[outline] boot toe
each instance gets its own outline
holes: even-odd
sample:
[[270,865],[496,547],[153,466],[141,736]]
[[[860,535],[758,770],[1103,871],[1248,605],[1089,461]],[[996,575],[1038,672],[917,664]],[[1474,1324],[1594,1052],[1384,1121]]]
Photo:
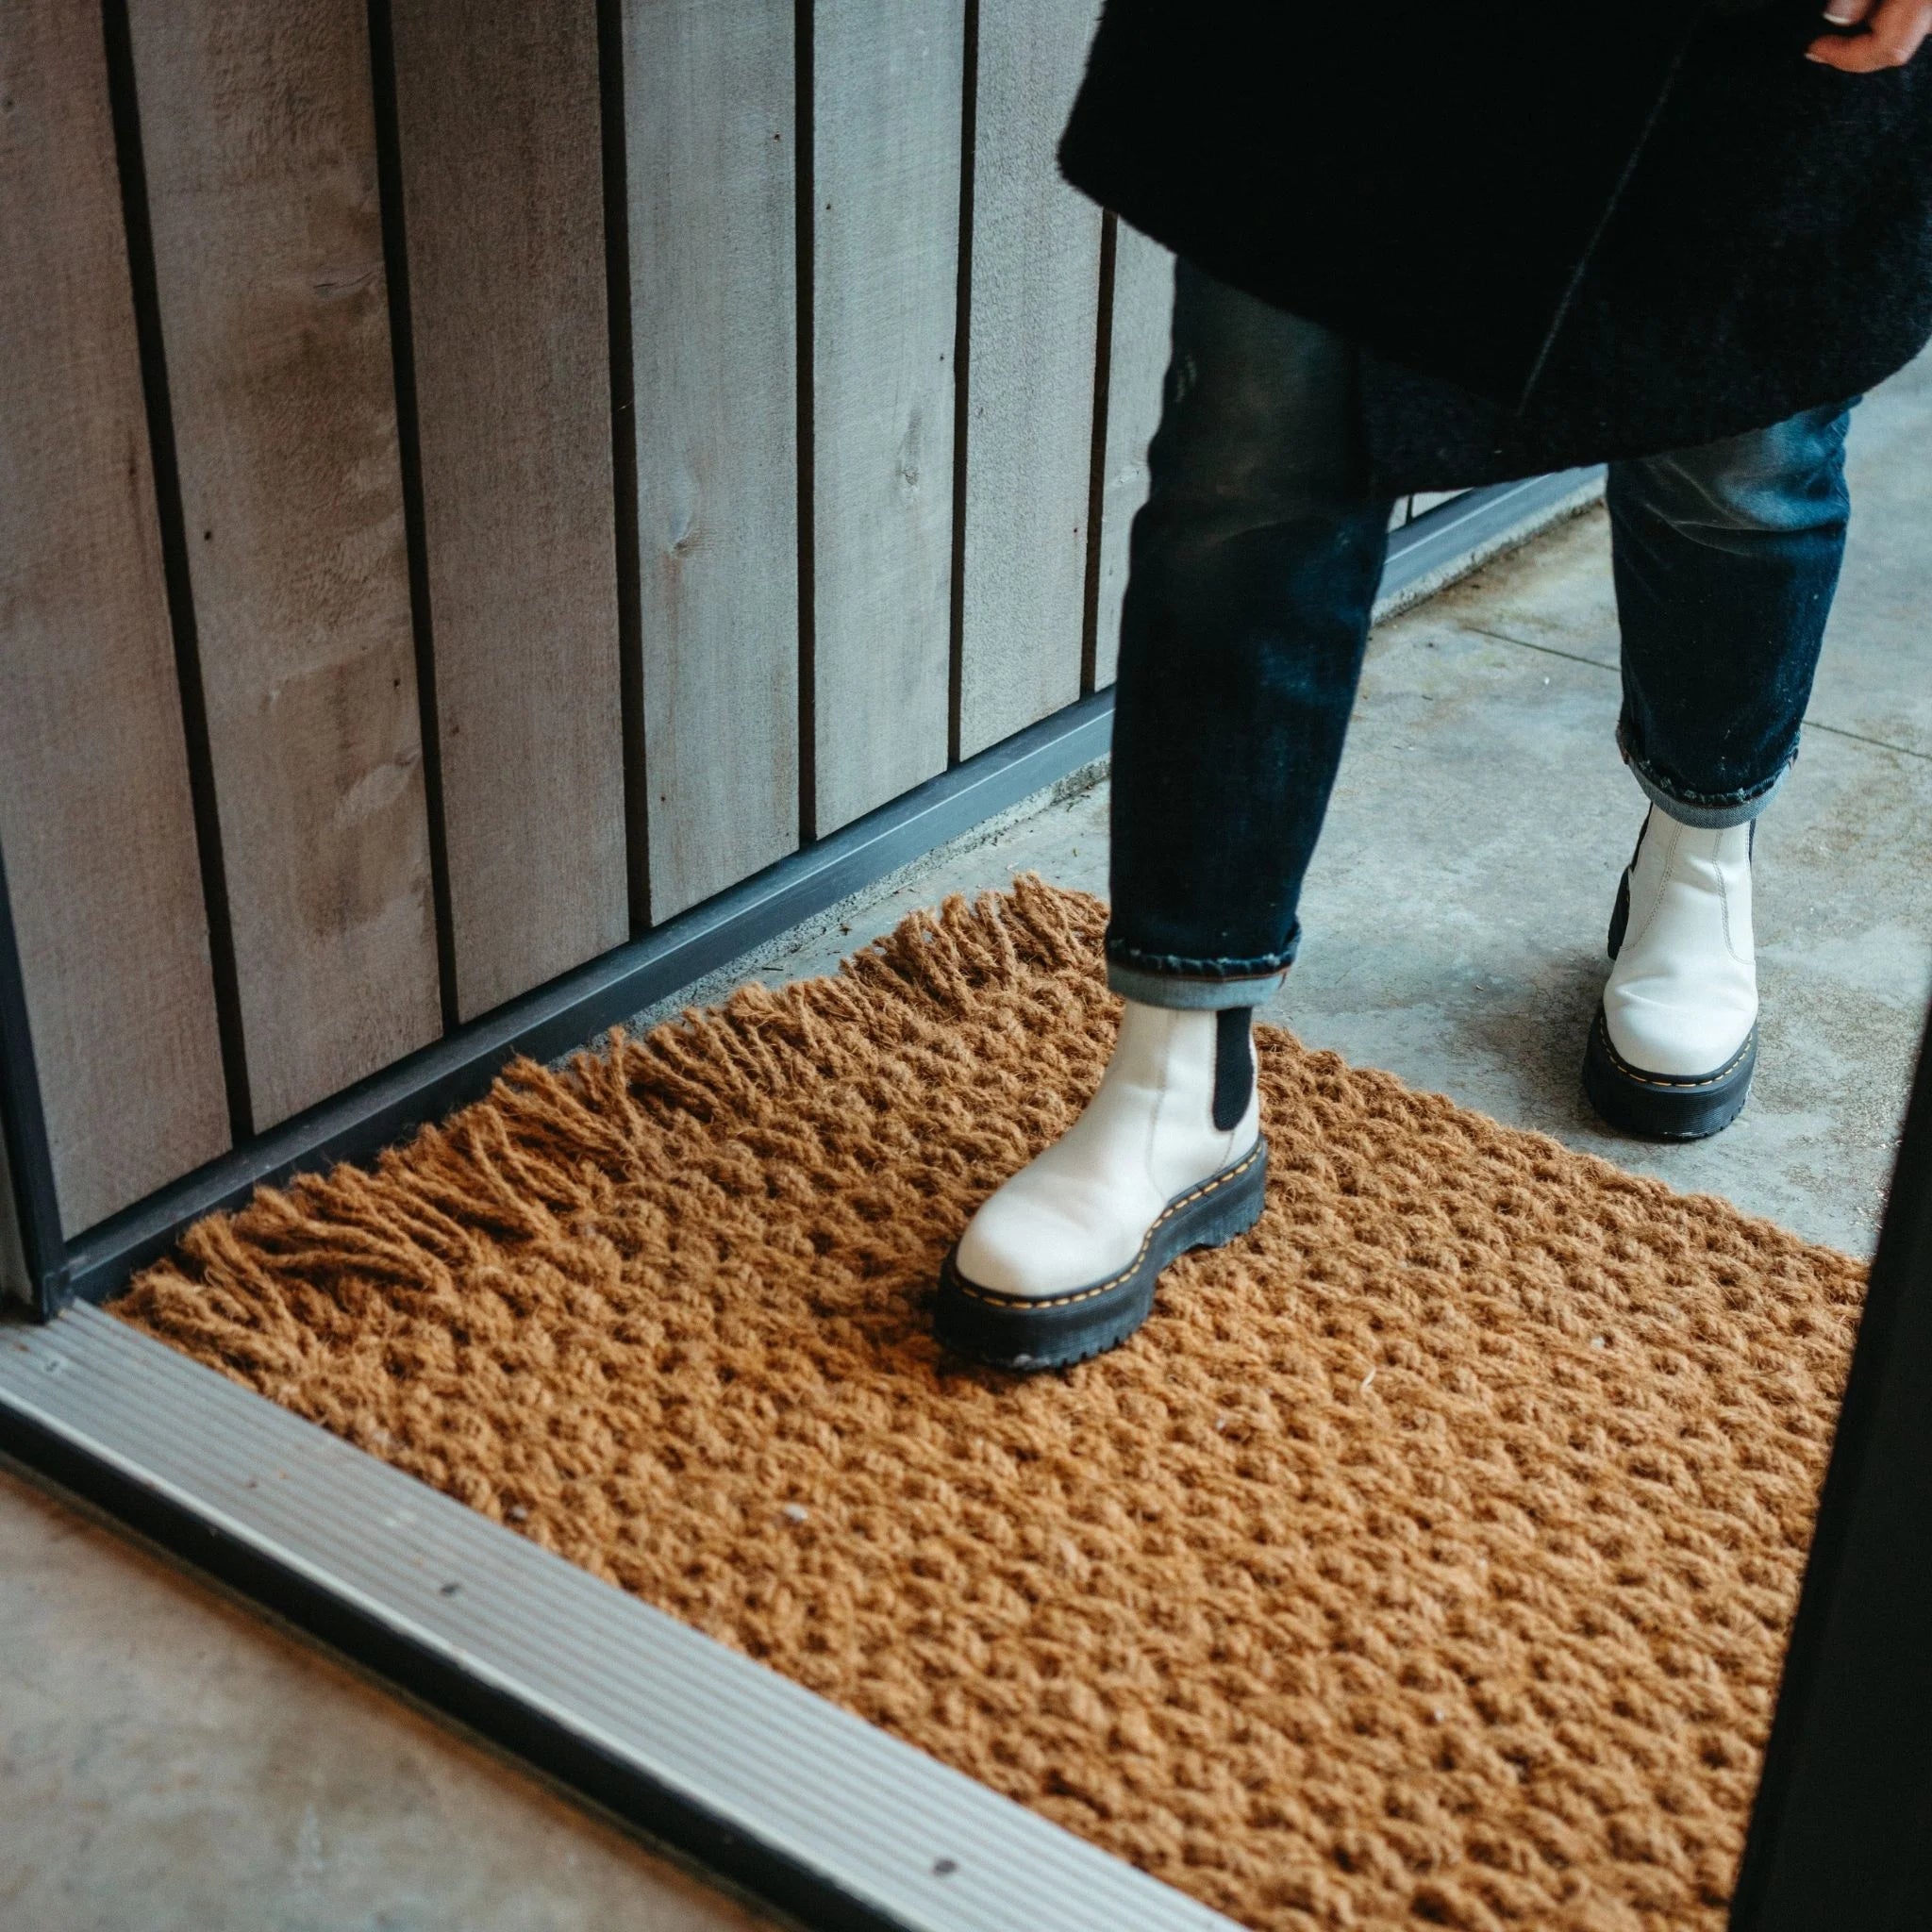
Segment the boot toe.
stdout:
[[1730,1064],[1752,1031],[1756,1011],[1717,1009],[1682,1001],[1668,1004],[1629,989],[1608,989],[1603,1003],[1604,1024],[1618,1058],[1632,1069],[1675,1080],[1704,1079]]
[[1692,1074],[1675,1074],[1631,1063],[1614,1043],[1606,1012],[1601,1008],[1590,1031],[1582,1071],[1586,1095],[1601,1119],[1615,1130],[1649,1140],[1688,1141],[1707,1138],[1727,1127],[1741,1110],[1748,1096],[1756,1064],[1757,1033],[1754,1024],[1725,1061]]
[[1097,1191],[1061,1180],[1048,1199],[1019,1184],[1027,1177],[1023,1174],[991,1195],[968,1224],[956,1251],[955,1263],[960,1275],[978,1288],[1002,1295],[1042,1297],[1070,1292],[1104,1279],[1131,1264],[1148,1225],[1160,1213],[1162,1202],[1145,1203],[1145,1218],[1136,1225],[1119,1199],[1100,1198]]
[[1091,1227],[1062,1214],[1049,1219],[1008,1210],[995,1194],[941,1268],[934,1326],[941,1341],[960,1353],[998,1366],[1027,1371],[1074,1364],[1120,1344],[1137,1330],[1152,1310],[1158,1278],[1170,1260],[1192,1248],[1220,1246],[1251,1226],[1264,1205],[1267,1166],[1266,1142],[1259,1141],[1241,1158],[1124,1229],[1116,1222],[1113,1240],[1104,1242]]

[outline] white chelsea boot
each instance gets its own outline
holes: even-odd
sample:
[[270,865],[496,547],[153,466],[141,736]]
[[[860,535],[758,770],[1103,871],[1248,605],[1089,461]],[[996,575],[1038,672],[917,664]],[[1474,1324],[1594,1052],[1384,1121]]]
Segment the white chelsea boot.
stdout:
[[1757,1058],[1758,1010],[1752,930],[1752,824],[1711,830],[1684,825],[1653,805],[1622,885],[1608,940],[1613,965],[1586,1052],[1585,1090],[1599,1114],[1612,1126],[1652,1139],[1689,1140],[1713,1135],[1730,1123],[1744,1106]]
[[983,1203],[943,1266],[935,1313],[940,1339],[967,1354],[1010,1368],[1040,1368],[1075,1363],[1124,1341],[1151,1313],[1158,1274],[1183,1251],[1225,1242],[1251,1225],[1261,1210],[1267,1147],[1260,1135],[1250,1008],[1202,1011],[1160,1008],[1126,1001],[1116,1046],[1098,1090],[1074,1126]]

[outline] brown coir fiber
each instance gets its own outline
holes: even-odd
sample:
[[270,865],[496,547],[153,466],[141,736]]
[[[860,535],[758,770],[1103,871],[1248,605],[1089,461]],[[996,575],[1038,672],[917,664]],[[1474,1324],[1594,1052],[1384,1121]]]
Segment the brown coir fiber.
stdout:
[[202,1224],[119,1306],[128,1320],[1255,1927],[1710,1928],[1723,1922],[1862,1283],[1854,1262],[1751,1220],[1265,1033],[1262,1083],[1274,1158],[1266,1215],[1250,1238],[1170,1271],[1155,1319],[1123,1351],[1029,1381],[942,1360],[926,1329],[934,1269],[975,1202],[1067,1123],[1102,1071],[1115,1019],[1099,970],[1102,907],[1025,880],[1008,896],[916,917],[830,980],[739,993],[723,1009],[549,1072],[521,1064],[482,1102],[364,1173],[342,1169]]

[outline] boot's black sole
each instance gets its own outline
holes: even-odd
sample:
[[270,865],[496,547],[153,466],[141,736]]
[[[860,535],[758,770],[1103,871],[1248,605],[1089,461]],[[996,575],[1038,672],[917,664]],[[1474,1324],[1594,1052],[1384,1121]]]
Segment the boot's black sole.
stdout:
[[1055,1295],[1036,1298],[1002,1294],[975,1286],[958,1274],[956,1246],[942,1265],[935,1311],[935,1331],[943,1344],[995,1366],[1025,1371],[1074,1365],[1127,1341],[1153,1310],[1158,1276],[1174,1259],[1191,1249],[1219,1246],[1249,1229],[1262,1211],[1267,1168],[1266,1138],[1240,1160],[1173,1200],[1151,1227],[1133,1264],[1107,1279]]
[[1749,1092],[1758,1049],[1756,1024],[1726,1065],[1701,1076],[1674,1076],[1644,1072],[1624,1062],[1612,1046],[1601,1008],[1590,1032],[1583,1067],[1583,1084],[1588,1099],[1601,1118],[1614,1129],[1642,1138],[1664,1141],[1689,1141],[1707,1138],[1727,1126],[1742,1109]]

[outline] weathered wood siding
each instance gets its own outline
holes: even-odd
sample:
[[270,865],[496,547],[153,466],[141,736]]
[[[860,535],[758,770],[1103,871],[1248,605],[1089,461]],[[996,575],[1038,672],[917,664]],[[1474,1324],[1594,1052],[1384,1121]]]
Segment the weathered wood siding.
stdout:
[[63,0],[13,0],[0,20],[0,830],[62,1212],[72,1233],[225,1148],[228,1124],[181,710],[170,627],[99,13]]
[[130,0],[129,12],[158,310],[229,923],[252,1125],[272,1125],[436,1037],[441,1024],[431,870],[364,0],[291,0],[277,8],[236,8],[222,0]]
[[814,830],[835,829],[945,769],[948,757],[955,425],[964,0],[822,0],[815,11],[811,153],[811,308]]
[[458,1015],[466,1020],[621,942],[629,931],[596,0],[534,7],[525,0],[394,0],[393,25],[397,152],[402,193],[423,520],[419,622],[431,643],[454,987]]
[[977,752],[1073,701],[1079,694],[1091,471],[1102,214],[1059,179],[1054,151],[1079,81],[1098,8],[1091,0],[981,0],[977,48],[968,356],[958,749]]
[[1168,336],[1170,258],[1063,186],[1053,155],[1097,11],[1096,0],[125,0],[101,9],[24,0],[0,12],[0,824],[65,1223],[75,1232],[508,1000],[727,889],[1111,679],[1132,514],[1142,500]]
[[670,917],[792,851],[799,841],[796,61],[792,0],[625,0],[625,95],[636,410],[637,484],[651,919]]

